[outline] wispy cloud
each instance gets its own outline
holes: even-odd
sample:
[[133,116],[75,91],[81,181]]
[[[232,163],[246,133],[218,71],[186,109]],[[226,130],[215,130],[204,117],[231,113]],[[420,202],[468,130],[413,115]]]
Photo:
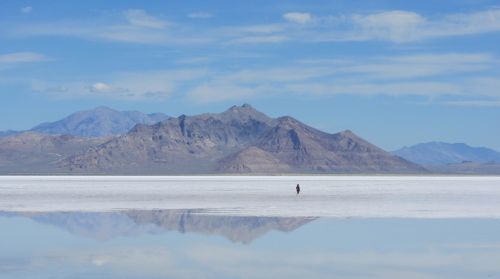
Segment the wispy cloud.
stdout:
[[58,82],[51,82],[36,80],[31,82],[34,91],[50,95],[57,98],[103,98],[129,100],[150,99],[166,99],[183,87],[188,82],[192,82],[205,76],[207,71],[198,69],[181,69],[174,70],[135,72],[120,73],[105,77],[93,78],[83,78],[74,81]]
[[399,43],[406,43],[426,40],[428,39],[481,34],[500,31],[500,9],[493,8],[486,10],[473,12],[430,17],[412,11],[392,10],[373,13],[333,15],[315,15],[308,13],[292,12],[284,14],[283,19],[290,24],[268,24],[281,26],[281,28],[268,33],[278,34],[288,37],[290,41],[300,41],[312,43],[317,42],[333,42],[366,41],[378,40]]
[[22,7],[20,10],[22,13],[27,14],[31,13],[33,10],[34,9],[30,6],[24,6],[26,7]]
[[258,25],[250,25],[234,27],[229,27],[222,29],[222,30],[225,35],[229,35],[242,34],[243,37],[247,34],[268,34],[284,32],[286,30],[286,26],[282,24],[260,24]]
[[402,43],[418,41],[434,38],[488,33],[500,31],[500,9],[495,8],[483,11],[457,14],[451,14],[439,17],[430,18],[411,11],[387,11],[369,14],[356,14],[348,16],[326,17],[321,18],[322,25],[331,27],[330,30],[322,32],[322,36],[315,36],[314,41],[357,41],[380,40]]
[[[339,71],[346,73],[361,75],[367,75],[382,79],[402,79],[450,75],[461,73],[467,73],[480,72],[491,68],[499,64],[495,62],[495,58],[488,54],[464,53],[454,53],[434,54],[418,54],[399,56],[393,56],[377,57],[366,60],[362,62],[358,60],[350,61],[339,61],[329,64],[339,67]],[[329,62],[319,61],[322,64]]]
[[148,28],[161,29],[165,28],[168,24],[167,21],[159,19],[148,14],[143,10],[136,9],[132,10],[126,10],[125,15],[130,24],[134,26],[143,27]]
[[111,17],[73,21],[43,22],[15,25],[4,33],[17,37],[46,36],[52,36],[71,37],[85,39],[144,44],[188,44],[199,43],[209,38],[197,36],[188,32],[183,32],[181,27],[174,28],[169,28],[171,24],[167,21],[153,16],[142,10],[127,10],[119,14]]
[[477,107],[500,107],[500,99],[496,99],[498,100],[466,100],[450,101],[444,102],[444,104],[452,106],[456,106]]
[[259,35],[255,36],[247,36],[234,39],[229,41],[230,44],[253,44],[272,43],[280,43],[289,40],[289,38],[285,36],[279,35]]
[[310,13],[292,12],[288,13],[285,13],[283,16],[284,19],[290,22],[301,24],[305,24],[311,21],[312,19],[312,17]]
[[0,65],[9,65],[21,63],[26,63],[41,62],[50,60],[50,58],[42,54],[37,53],[33,52],[14,52],[16,53],[12,53],[4,54],[0,55]]
[[461,53],[452,53],[436,54],[427,54],[365,58],[350,58],[331,60],[316,60],[298,61],[294,64],[264,69],[250,69],[227,73],[218,73],[211,78],[205,79],[203,83],[187,94],[195,102],[213,102],[243,99],[250,97],[263,97],[288,94],[325,96],[336,95],[361,95],[374,96],[378,95],[395,96],[422,96],[428,98],[434,98],[444,96],[453,96],[455,100],[480,96],[500,99],[500,83],[493,78],[487,78],[490,69],[497,66],[496,59],[489,54]]
[[33,87],[36,91],[43,92],[64,98],[99,97],[121,99],[166,99],[174,96],[183,97],[195,103],[209,103],[287,95],[308,96],[356,95],[361,96],[418,96],[442,103],[444,99],[448,105],[488,105],[500,100],[500,82],[491,73],[491,69],[498,66],[497,59],[492,54],[478,53],[428,53],[422,54],[391,56],[381,56],[369,58],[346,57],[342,59],[325,60],[298,60],[281,66],[223,70],[208,64],[200,68],[199,63],[207,60],[202,57],[187,62],[187,68],[156,71],[150,71],[130,73],[119,73],[104,77],[88,78],[73,82],[34,82]]
[[215,35],[221,38],[220,43],[227,44],[248,44],[252,45],[261,44],[280,43],[286,41],[290,39],[286,34],[287,29],[286,25],[280,24],[260,24],[256,25],[236,26],[226,27],[218,29]]
[[206,19],[214,17],[212,13],[197,11],[199,12],[194,12],[190,13],[187,15],[189,18],[200,19]]
[[[118,17],[114,16],[102,19],[91,19],[79,21],[49,22],[39,22],[35,24],[16,25],[5,32],[15,36],[64,36],[88,39],[101,39],[111,41],[154,44],[193,44],[208,43],[217,44],[238,43],[263,44],[288,42],[292,43],[298,41],[307,43],[328,42],[370,41],[375,40],[402,43],[416,42],[434,38],[439,38],[496,32],[500,31],[500,9],[493,8],[488,10],[466,13],[452,14],[437,16],[427,16],[411,11],[392,10],[373,13],[333,15],[315,15],[303,12],[290,12],[282,15],[282,20],[275,22],[259,22],[247,25],[191,26],[192,22],[171,22],[138,9],[123,11]],[[193,18],[211,18],[212,14],[205,12],[193,12],[187,16]]]
[[180,59],[176,61],[177,64],[190,65],[199,64],[203,64],[207,63],[211,61],[211,58],[209,57],[202,56],[198,57],[195,57]]

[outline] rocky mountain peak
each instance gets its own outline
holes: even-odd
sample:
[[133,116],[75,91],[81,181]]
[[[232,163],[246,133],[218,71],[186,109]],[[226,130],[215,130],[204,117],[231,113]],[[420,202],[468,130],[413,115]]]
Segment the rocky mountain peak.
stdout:
[[347,129],[348,130],[341,131],[339,134],[346,136],[356,136],[351,130]]
[[171,118],[153,125],[144,124],[138,125],[129,133],[64,160],[59,165],[72,171],[118,173],[159,173],[163,174],[184,173],[290,173],[319,173],[360,172],[364,173],[385,172],[421,172],[422,168],[390,154],[364,140],[348,130],[335,134],[325,133],[307,125],[290,116],[286,116],[275,119],[269,117],[247,104],[233,106],[221,113],[210,113],[192,116],[181,115],[177,118]]
[[272,121],[272,119],[263,113],[257,110],[248,104],[244,104],[240,106],[232,106],[221,114],[220,113],[220,117],[228,119],[235,120],[246,121],[251,119],[263,122],[268,123]]

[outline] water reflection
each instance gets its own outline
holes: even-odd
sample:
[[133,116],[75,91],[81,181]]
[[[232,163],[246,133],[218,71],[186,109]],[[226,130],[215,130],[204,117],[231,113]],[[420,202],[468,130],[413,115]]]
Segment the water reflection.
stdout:
[[290,232],[316,219],[317,218],[293,217],[282,218],[276,217],[225,216],[219,215],[205,215],[202,210],[130,210],[121,212],[107,212],[101,213],[83,212],[18,213],[17,215],[27,217],[38,222],[54,225],[75,234],[100,240],[106,240],[120,236],[132,236],[144,233],[161,233],[171,231],[176,231],[182,233],[199,233],[209,235],[220,235],[232,241],[247,244],[267,233],[273,231]]
[[193,278],[500,278],[500,219],[335,219],[208,216],[200,214],[198,210],[158,210],[97,213],[6,213],[0,215],[0,278]]

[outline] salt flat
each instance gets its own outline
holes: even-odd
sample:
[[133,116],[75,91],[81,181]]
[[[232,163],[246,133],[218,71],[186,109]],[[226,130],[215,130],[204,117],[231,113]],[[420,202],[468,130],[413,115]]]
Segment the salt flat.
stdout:
[[[109,211],[139,209],[200,209],[209,214],[223,214],[261,216],[298,216],[384,218],[394,217],[401,218],[500,218],[500,177],[487,177],[377,176],[179,176],[164,177],[160,176],[2,176],[0,180],[0,211],[33,212],[64,211]],[[295,193],[295,186],[299,182],[303,191],[298,197]]]

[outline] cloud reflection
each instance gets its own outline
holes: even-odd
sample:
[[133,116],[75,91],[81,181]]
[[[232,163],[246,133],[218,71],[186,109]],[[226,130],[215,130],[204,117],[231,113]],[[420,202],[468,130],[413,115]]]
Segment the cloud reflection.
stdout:
[[[283,218],[208,216],[200,214],[198,210],[158,210],[154,211],[132,211],[108,213],[37,213],[0,216],[0,248],[0,274],[8,278],[59,278],[74,278],[80,276],[88,278],[251,278],[409,278],[486,278],[500,274],[500,233],[500,224],[495,220],[462,219],[458,220],[383,219],[323,219],[314,221],[302,218]],[[23,229],[15,220],[24,220],[29,231],[16,234],[16,230]],[[65,230],[57,230],[62,235],[56,235],[53,229],[46,233],[47,224],[59,226]],[[27,243],[30,249],[13,249]],[[269,233],[283,230],[289,233]],[[92,230],[98,231],[94,236]],[[230,240],[222,240],[220,236]]]

